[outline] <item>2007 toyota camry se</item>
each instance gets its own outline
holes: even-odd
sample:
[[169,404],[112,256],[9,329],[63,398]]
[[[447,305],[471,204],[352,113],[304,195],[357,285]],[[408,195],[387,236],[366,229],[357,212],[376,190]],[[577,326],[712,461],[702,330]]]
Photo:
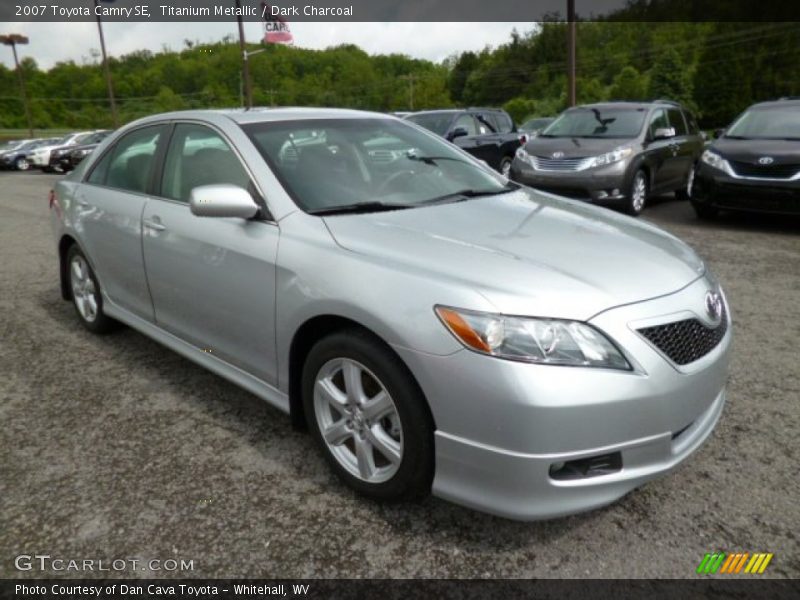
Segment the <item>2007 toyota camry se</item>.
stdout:
[[50,211],[58,249],[63,297],[73,302],[80,320],[91,332],[104,333],[123,322],[289,413],[297,426],[306,423],[335,472],[353,489],[379,500],[417,498],[430,493],[473,508],[520,520],[551,517],[602,506],[679,464],[707,439],[723,411],[732,322],[723,292],[703,261],[686,244],[654,227],[615,213],[515,185],[451,144],[410,123],[371,112],[313,109],[172,112],[139,120],[116,132],[51,192]]

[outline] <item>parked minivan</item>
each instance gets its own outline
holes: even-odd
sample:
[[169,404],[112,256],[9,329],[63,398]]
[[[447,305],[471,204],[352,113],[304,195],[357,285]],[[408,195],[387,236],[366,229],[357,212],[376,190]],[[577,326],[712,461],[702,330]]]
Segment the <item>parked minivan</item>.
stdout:
[[580,106],[568,109],[538,135],[517,151],[510,173],[512,179],[538,189],[595,203],[616,205],[635,217],[639,215],[652,195],[675,191],[679,198],[688,199],[691,193],[696,166],[703,151],[703,139],[693,115],[678,103],[660,100],[651,102],[610,102]]

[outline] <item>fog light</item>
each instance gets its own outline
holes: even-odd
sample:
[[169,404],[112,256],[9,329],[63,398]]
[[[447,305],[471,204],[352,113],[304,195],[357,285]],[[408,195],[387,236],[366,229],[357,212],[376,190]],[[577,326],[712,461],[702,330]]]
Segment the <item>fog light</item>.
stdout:
[[613,196],[617,196],[620,195],[620,191],[618,188],[614,188],[611,192],[612,197]]
[[604,191],[600,190],[602,191],[597,192],[597,198],[599,199],[603,199],[607,198],[608,194]]

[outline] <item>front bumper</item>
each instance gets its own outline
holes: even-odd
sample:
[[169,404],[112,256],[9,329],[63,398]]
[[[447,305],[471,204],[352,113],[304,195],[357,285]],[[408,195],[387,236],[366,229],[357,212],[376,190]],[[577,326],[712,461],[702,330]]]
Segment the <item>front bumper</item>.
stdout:
[[800,214],[800,180],[792,181],[785,181],[750,178],[735,178],[722,171],[701,163],[696,173],[692,194],[692,202],[699,205],[728,210],[782,214]]
[[[695,451],[711,433],[723,410],[731,337],[730,327],[720,343],[706,356],[682,368],[670,362],[634,329],[660,322],[665,323],[691,316],[705,321],[704,298],[709,286],[703,277],[673,295],[609,310],[589,320],[615,340],[635,367],[633,372],[599,369],[541,366],[487,357],[465,350],[441,358],[396,347],[418,380],[429,401],[436,425],[436,473],[433,485],[434,495],[483,511],[510,518],[528,520],[555,517],[595,508],[612,502],[643,483],[673,469]],[[568,479],[557,477],[559,465],[599,456],[617,456],[621,467],[604,473]]]
[[626,199],[629,186],[627,171],[628,161],[622,161],[601,167],[577,171],[548,171],[534,169],[532,165],[515,157],[511,169],[511,179],[534,188],[576,199],[599,203],[621,201]]

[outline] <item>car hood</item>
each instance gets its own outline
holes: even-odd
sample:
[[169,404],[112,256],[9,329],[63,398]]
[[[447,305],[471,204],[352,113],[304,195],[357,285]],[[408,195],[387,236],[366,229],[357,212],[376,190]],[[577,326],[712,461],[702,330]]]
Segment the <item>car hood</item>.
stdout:
[[633,143],[635,140],[627,138],[545,138],[538,136],[528,142],[524,149],[530,154],[549,158],[556,152],[562,152],[563,156],[557,158],[573,158],[594,156],[609,152],[619,147]]
[[480,292],[502,313],[546,316],[585,320],[611,307],[645,300],[675,292],[698,278],[704,271],[704,264],[687,244],[653,226],[607,210],[523,188],[504,195],[398,211],[325,217],[325,222],[336,242],[345,249],[370,256],[384,264],[402,265],[438,280],[447,280]]
[[728,159],[755,164],[762,157],[772,157],[775,164],[795,164],[800,163],[798,156],[800,152],[800,141],[778,140],[752,140],[748,139],[740,140],[722,137],[714,142],[711,149]]

